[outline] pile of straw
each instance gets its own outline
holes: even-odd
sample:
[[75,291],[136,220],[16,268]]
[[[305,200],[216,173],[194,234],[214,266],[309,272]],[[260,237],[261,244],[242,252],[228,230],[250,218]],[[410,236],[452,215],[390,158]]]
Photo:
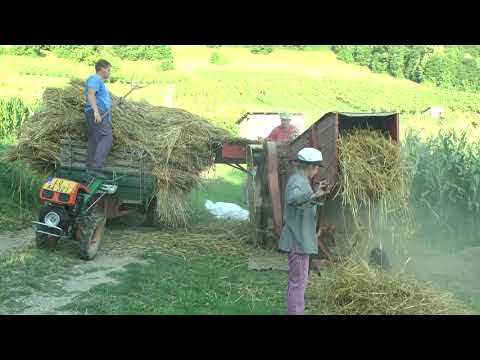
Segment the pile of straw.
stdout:
[[186,259],[199,254],[209,254],[216,252],[228,256],[241,256],[247,261],[249,256],[254,250],[253,243],[254,235],[250,227],[239,221],[221,221],[205,224],[192,224],[187,230],[182,228],[171,231],[163,231],[159,232],[148,228],[115,227],[107,228],[102,244],[103,250],[120,255],[130,254],[137,251],[143,253],[146,248],[150,251],[154,250],[178,255]]
[[[153,163],[153,174],[157,180],[159,220],[162,224],[173,227],[186,224],[187,214],[184,204],[187,194],[200,182],[200,174],[214,164],[214,146],[227,138],[228,134],[225,130],[215,127],[206,120],[185,110],[155,106],[145,103],[127,101],[112,94],[112,113],[114,144],[112,151],[143,152]],[[84,113],[85,98],[83,95],[84,83],[74,79],[67,88],[47,88],[43,94],[41,111],[34,114],[21,128],[17,145],[10,149],[7,155],[8,161],[25,160],[37,168],[49,168],[55,160],[59,161],[60,151],[60,139],[69,137],[74,140],[87,141],[87,134]]]
[[338,143],[339,150],[340,180],[344,204],[350,207],[354,215],[358,214],[358,209],[362,206],[368,207],[374,202],[380,202],[386,213],[392,210],[404,208],[407,204],[409,195],[408,188],[408,177],[400,146],[393,143],[382,134],[376,131],[361,129],[356,129],[341,136]]
[[346,315],[419,315],[466,314],[471,312],[461,303],[454,299],[453,295],[447,292],[441,292],[419,284],[415,280],[402,277],[401,275],[388,273],[370,267],[365,263],[355,263],[350,260],[340,265],[337,265],[323,272],[321,278],[315,278],[307,292],[307,306],[313,307],[312,311],[316,313]]
[[[372,210],[379,211],[380,218],[385,221],[394,214],[396,220],[402,220],[405,226],[410,229],[412,225],[412,215],[408,205],[409,195],[409,186],[410,182],[408,169],[400,146],[391,142],[385,135],[377,131],[366,129],[356,129],[341,135],[338,141],[339,157],[339,175],[340,193],[344,208],[351,212],[355,232],[362,232],[366,230],[371,236],[372,228]],[[368,224],[361,223],[360,212],[364,208],[368,214]]]

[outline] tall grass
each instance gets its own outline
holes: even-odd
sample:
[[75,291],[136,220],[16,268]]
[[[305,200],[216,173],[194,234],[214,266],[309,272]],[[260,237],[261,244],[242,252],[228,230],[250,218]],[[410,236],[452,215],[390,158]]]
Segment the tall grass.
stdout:
[[[26,226],[31,220],[35,218],[40,205],[39,196],[39,190],[42,184],[47,179],[47,174],[42,174],[34,172],[25,164],[20,162],[10,163],[0,162],[0,230],[14,230]],[[6,149],[7,145],[0,143],[0,159],[3,153]]]
[[407,131],[404,140],[405,149],[412,174],[411,203],[416,211],[417,223],[422,224],[423,231],[432,241],[449,240],[456,241],[456,245],[477,244],[480,227],[478,220],[480,212],[480,142],[469,142],[467,133],[452,130],[443,131],[422,141],[418,132]]
[[14,141],[21,126],[29,116],[33,113],[35,106],[29,105],[21,99],[17,97],[0,99],[0,142],[10,142]]

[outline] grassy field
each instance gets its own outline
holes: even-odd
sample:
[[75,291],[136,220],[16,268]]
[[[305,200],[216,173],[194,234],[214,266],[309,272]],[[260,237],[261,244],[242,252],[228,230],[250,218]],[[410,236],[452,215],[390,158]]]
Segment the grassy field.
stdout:
[[0,277],[2,280],[2,285],[0,288],[0,314],[7,313],[21,312],[25,309],[25,305],[20,302],[18,297],[28,296],[36,292],[48,292],[59,294],[60,288],[57,283],[59,279],[68,277],[72,265],[80,261],[74,252],[48,252],[31,247],[21,250],[7,252],[0,255]]
[[[0,162],[0,225],[3,230],[15,230],[29,225],[31,220],[37,215],[37,211],[40,205],[38,196],[38,192],[42,182],[46,179],[46,174],[33,173],[29,168],[21,164],[9,164]],[[0,145],[0,156],[6,145]]]
[[[103,260],[107,257],[120,260],[126,256],[132,256],[132,250],[127,250],[128,246],[138,247],[145,240],[149,246],[135,256],[142,262],[128,264],[124,270],[108,274],[116,283],[110,281],[77,294],[71,294],[65,286],[65,282],[81,283],[90,277],[97,278],[105,265],[104,260],[85,262],[78,259],[75,246],[60,246],[54,251],[39,250],[32,247],[0,255],[0,274],[2,281],[0,292],[0,313],[21,313],[27,309],[31,297],[41,297],[46,309],[50,303],[67,296],[73,298],[67,305],[56,309],[50,308],[50,312],[58,311],[81,314],[166,314],[170,315],[191,314],[281,314],[285,311],[284,299],[286,283],[286,272],[252,272],[247,269],[247,254],[254,250],[251,246],[240,241],[234,243],[232,239],[216,240],[213,245],[207,240],[177,240],[170,238],[171,244],[163,244],[147,233],[135,240],[135,235],[142,235],[141,230],[114,226],[108,229],[105,235]],[[125,251],[123,256],[111,254],[111,249]],[[153,237],[162,235],[157,232]]]
[[[140,82],[150,83],[149,87],[133,92],[130,99],[145,100],[157,105],[163,105],[168,85],[175,85],[173,106],[182,108],[206,117],[224,127],[235,130],[233,122],[247,111],[297,111],[305,113],[307,122],[312,123],[327,111],[397,111],[401,113],[402,128],[417,128],[430,135],[444,126],[468,129],[474,137],[479,133],[470,123],[479,119],[480,107],[480,95],[432,88],[406,80],[395,79],[387,75],[371,73],[367,68],[343,63],[337,60],[331,51],[310,51],[276,50],[268,55],[254,55],[244,48],[227,48],[214,49],[203,46],[181,46],[173,46],[176,70],[161,72],[159,61],[135,62],[112,59],[112,76],[127,82],[132,78]],[[67,60],[59,59],[48,53],[46,57],[36,58],[5,55],[0,56],[0,97],[18,96],[29,102],[37,101],[47,86],[62,86],[72,77],[84,78],[94,71],[90,67]],[[443,120],[431,120],[419,114],[430,105],[444,105],[445,113]],[[129,84],[118,81],[109,85],[111,91],[118,95],[124,95],[129,89]],[[209,58],[214,51],[221,53],[228,60],[226,65],[209,64]]]
[[143,258],[149,261],[149,265],[130,264],[125,272],[114,274],[115,278],[119,281],[118,285],[107,284],[99,286],[80,296],[63,309],[85,314],[139,314],[172,315],[186,314],[193,315],[277,315],[285,312],[284,297],[286,285],[286,274],[282,272],[253,272],[248,270],[244,258],[224,255],[209,252],[201,256],[185,259],[166,254],[146,254]]
[[[175,70],[163,72],[159,61],[135,62],[111,59],[113,80],[108,86],[115,95],[124,95],[130,88],[130,79],[150,85],[132,93],[128,99],[144,100],[156,105],[165,105],[168,88],[174,86],[172,106],[182,108],[210,119],[213,123],[235,132],[235,121],[248,111],[291,111],[304,113],[308,125],[330,111],[400,111],[401,138],[408,129],[419,130],[421,139],[436,135],[441,128],[467,132],[469,140],[476,140],[480,133],[480,95],[440,89],[369,72],[368,68],[342,63],[327,49],[311,51],[276,50],[268,55],[253,55],[248,49],[236,47],[209,48],[205,46],[173,46]],[[230,313],[275,314],[283,312],[285,273],[252,273],[247,270],[244,258],[212,252],[193,257],[187,261],[168,253],[147,252],[148,265],[131,264],[126,272],[116,274],[119,284],[102,285],[79,297],[65,309],[86,313],[151,313],[160,314],[193,313]],[[29,104],[36,104],[46,87],[66,85],[71,77],[84,78],[93,72],[93,68],[47,54],[42,58],[0,55],[0,98],[20,97]],[[32,174],[20,166],[0,163],[0,228],[10,230],[25,227],[36,214],[38,187],[44,176]],[[218,166],[205,177],[204,185],[190,194],[188,203],[192,214],[192,223],[203,223],[215,220],[204,208],[205,200],[232,202],[246,208],[244,190],[245,174],[225,166]],[[44,253],[30,249],[26,252],[0,259],[0,275],[19,270],[19,281],[33,273],[43,274]],[[425,173],[435,191],[447,191],[460,182],[460,176],[453,185],[437,182],[447,165],[464,167],[460,146],[453,145],[443,152],[455,151],[455,162],[425,155],[422,160],[434,159],[435,163]],[[432,104],[446,108],[441,119],[433,119],[421,113]],[[438,219],[432,218],[428,229],[437,227],[456,210],[452,208]],[[224,65],[211,64],[209,60],[213,52],[219,52],[225,61]],[[55,253],[52,266],[62,267],[61,255]],[[428,149],[434,152],[441,148],[433,141]],[[0,300],[10,301],[16,294],[5,294]],[[468,173],[473,179],[477,175],[475,170]]]
[[[225,47],[215,49],[204,46],[173,46],[175,70],[165,72],[161,70],[159,61],[121,61],[115,58],[111,59],[113,66],[112,75],[119,80],[108,85],[116,95],[124,95],[129,89],[129,79],[149,83],[148,87],[135,91],[130,95],[131,99],[147,101],[157,105],[165,104],[168,86],[174,86],[172,106],[182,108],[206,117],[216,124],[235,132],[236,128],[235,121],[248,111],[299,111],[305,114],[307,123],[311,123],[329,111],[400,111],[401,138],[409,128],[419,131],[422,138],[434,135],[441,129],[453,129],[466,132],[471,140],[480,136],[480,95],[429,87],[406,80],[396,79],[384,74],[373,74],[365,67],[347,64],[337,60],[332,52],[324,48],[320,51],[299,51],[279,49],[268,55],[254,55],[247,48],[235,47]],[[86,78],[93,70],[89,66],[56,57],[45,51],[46,56],[37,58],[22,56],[0,55],[0,98],[18,96],[30,104],[37,103],[45,87],[66,85],[70,77]],[[214,201],[224,200],[244,204],[242,189],[230,190],[230,186],[244,180],[243,174],[238,171],[220,167],[217,172],[218,176],[208,181],[203,188],[192,194],[190,198],[193,213],[201,218],[205,215],[203,204],[207,198]],[[432,119],[420,113],[431,105],[441,105],[446,109],[441,119]],[[225,66],[208,63],[212,52],[218,52],[227,60]]]

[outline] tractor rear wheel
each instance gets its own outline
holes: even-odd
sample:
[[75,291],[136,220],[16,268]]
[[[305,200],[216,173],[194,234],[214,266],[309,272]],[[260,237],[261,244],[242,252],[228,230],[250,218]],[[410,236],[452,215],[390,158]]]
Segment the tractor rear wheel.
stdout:
[[104,229],[105,221],[105,216],[98,214],[88,214],[81,219],[78,225],[76,233],[76,238],[79,242],[80,253],[80,257],[84,260],[90,260],[94,259],[98,252],[100,245]]

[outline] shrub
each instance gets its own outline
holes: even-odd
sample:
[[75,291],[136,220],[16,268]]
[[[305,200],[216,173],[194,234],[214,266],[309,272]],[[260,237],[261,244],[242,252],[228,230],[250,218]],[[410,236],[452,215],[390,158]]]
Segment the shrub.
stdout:
[[284,48],[288,48],[287,49],[303,51],[306,50],[307,46],[308,45],[280,45]]
[[273,47],[270,45],[255,45],[251,47],[250,51],[254,54],[261,54],[266,55],[270,54],[273,50]]
[[372,46],[370,62],[369,67],[373,72],[377,72],[379,73],[383,72],[387,72],[389,65],[388,51],[386,46]]
[[339,45],[337,46],[332,46],[332,50],[336,53],[338,59],[343,61],[347,63],[354,63],[355,61],[355,54],[354,54],[356,46],[344,45]]
[[227,60],[224,56],[217,52],[213,52],[210,57],[209,62],[212,64],[221,65],[225,65],[227,62]]
[[168,58],[170,59],[165,59],[161,64],[161,69],[164,71],[173,70],[174,68],[173,58]]
[[144,60],[166,60],[173,59],[172,51],[170,46],[166,45],[115,45],[112,49],[115,54],[121,59],[129,60],[133,61]]
[[363,66],[370,66],[372,54],[372,47],[367,45],[360,45],[352,47],[351,48],[352,54],[354,61],[351,61]]
[[29,56],[36,57],[41,56],[40,47],[39,45],[15,45],[10,48],[9,53],[13,55],[24,56]]
[[33,111],[32,107],[27,105],[22,99],[15,97],[11,97],[13,98],[0,99],[0,139],[5,141],[15,139],[17,132],[20,128],[23,123]]
[[102,56],[102,46],[96,45],[54,45],[50,47],[51,51],[58,57],[72,60],[88,64],[89,65],[94,65]]

